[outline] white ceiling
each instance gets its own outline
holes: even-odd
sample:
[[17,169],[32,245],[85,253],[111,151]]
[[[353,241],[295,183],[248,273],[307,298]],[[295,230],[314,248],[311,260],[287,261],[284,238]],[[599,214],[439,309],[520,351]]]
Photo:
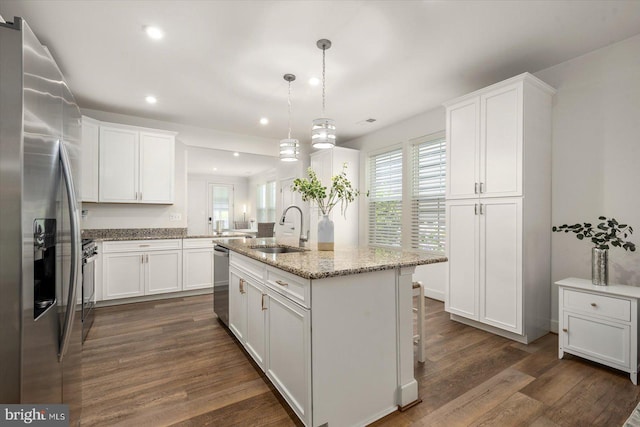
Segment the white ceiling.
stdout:
[[[44,44],[52,51],[81,107],[282,140],[287,135],[287,86],[282,74],[293,73],[299,78],[293,83],[293,137],[309,142],[311,119],[321,116],[321,87],[310,87],[306,80],[321,73],[322,53],[316,46],[317,39],[329,38],[334,44],[327,52],[327,115],[337,121],[339,143],[437,107],[444,101],[523,72],[534,72],[640,33],[640,1],[266,1],[110,1],[0,0],[0,14],[8,21],[15,15],[24,17]],[[151,41],[142,30],[145,25],[158,25],[166,32],[163,41]],[[146,94],[154,94],[159,102],[152,106],[143,102]],[[262,115],[271,119],[268,127],[257,124]],[[372,124],[361,124],[370,117],[378,120]]]

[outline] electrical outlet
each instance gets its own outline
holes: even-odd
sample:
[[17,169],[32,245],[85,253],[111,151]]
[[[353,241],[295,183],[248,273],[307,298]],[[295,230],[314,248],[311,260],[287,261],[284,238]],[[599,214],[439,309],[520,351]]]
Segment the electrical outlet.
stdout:
[[181,214],[179,213],[171,213],[169,218],[171,222],[172,221],[180,221],[181,219]]

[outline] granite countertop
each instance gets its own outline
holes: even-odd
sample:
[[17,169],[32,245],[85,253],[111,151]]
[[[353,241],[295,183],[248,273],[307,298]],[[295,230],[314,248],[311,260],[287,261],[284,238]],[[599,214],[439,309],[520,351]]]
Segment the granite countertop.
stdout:
[[434,263],[447,262],[447,257],[440,255],[431,255],[424,252],[373,247],[361,247],[339,248],[334,251],[318,251],[314,249],[308,249],[304,251],[276,254],[267,254],[251,248],[257,246],[268,247],[287,246],[278,243],[275,238],[255,238],[253,239],[217,239],[216,243],[238,253],[307,279],[318,279],[405,267]]
[[228,231],[217,234],[195,235],[189,235],[186,228],[140,228],[138,229],[86,229],[82,230],[82,238],[92,239],[98,241],[116,241],[139,240],[177,239],[204,238],[237,237],[242,237],[247,236],[247,233]]

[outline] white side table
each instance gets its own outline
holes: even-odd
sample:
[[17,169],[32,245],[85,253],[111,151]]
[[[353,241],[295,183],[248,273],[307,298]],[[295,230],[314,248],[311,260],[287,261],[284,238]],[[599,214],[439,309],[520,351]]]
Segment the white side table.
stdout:
[[629,373],[632,383],[637,386],[638,368],[638,299],[640,299],[640,287],[621,285],[595,286],[588,279],[568,278],[556,282],[559,288],[559,359],[567,352]]

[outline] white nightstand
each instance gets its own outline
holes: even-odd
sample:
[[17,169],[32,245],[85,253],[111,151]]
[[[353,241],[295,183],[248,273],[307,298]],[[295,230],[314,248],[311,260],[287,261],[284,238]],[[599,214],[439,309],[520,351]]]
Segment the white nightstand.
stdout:
[[621,285],[595,286],[588,279],[568,278],[556,282],[559,288],[559,359],[567,352],[629,373],[632,383],[637,386],[638,362],[638,299],[640,299],[640,287]]

